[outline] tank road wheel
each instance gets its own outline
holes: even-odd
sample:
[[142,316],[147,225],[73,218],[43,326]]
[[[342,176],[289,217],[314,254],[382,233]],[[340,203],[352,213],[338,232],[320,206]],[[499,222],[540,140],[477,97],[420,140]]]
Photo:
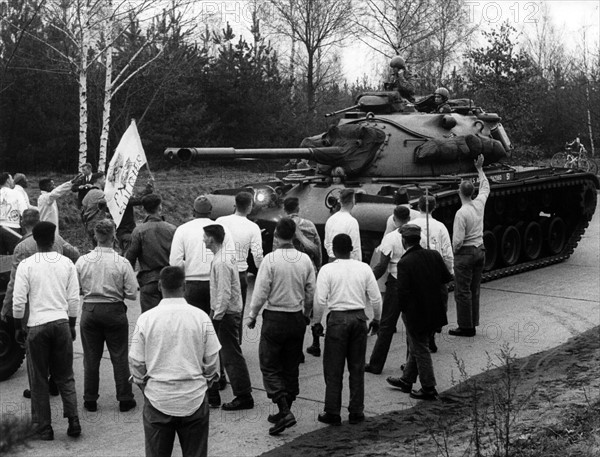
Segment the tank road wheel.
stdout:
[[547,243],[549,250],[552,255],[556,255],[560,253],[563,249],[565,244],[566,238],[566,227],[565,223],[563,219],[557,216],[552,218],[548,224],[546,232],[546,237]]
[[550,164],[551,166],[557,168],[564,168],[566,164],[567,160],[567,154],[564,152],[558,152],[551,157]]
[[488,271],[492,270],[496,262],[498,253],[497,244],[497,239],[493,232],[489,230],[483,232],[483,239],[485,250],[485,258],[484,271]]
[[500,241],[500,257],[505,266],[513,266],[518,260],[521,248],[521,238],[518,230],[513,226],[508,226],[503,232]]
[[8,379],[11,375],[15,373],[21,365],[25,355],[25,351],[16,341],[14,335],[14,327],[13,320],[9,318],[9,323],[0,320],[0,381]]
[[522,239],[524,257],[528,260],[535,260],[540,256],[542,248],[543,241],[542,228],[540,224],[536,222],[531,222],[524,228]]

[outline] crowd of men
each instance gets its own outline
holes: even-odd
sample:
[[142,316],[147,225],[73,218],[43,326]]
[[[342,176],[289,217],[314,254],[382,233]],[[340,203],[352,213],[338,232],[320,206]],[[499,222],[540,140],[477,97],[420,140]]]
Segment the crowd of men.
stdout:
[[[489,190],[481,155],[475,162],[480,181],[479,195],[473,200],[473,183],[463,180],[458,188],[462,204],[455,217],[452,241],[445,225],[431,217],[436,205],[435,197],[422,196],[415,211],[402,204],[395,208],[380,247],[380,261],[372,268],[362,262],[359,223],[351,214],[356,201],[353,189],[341,190],[338,209],[325,224],[323,244],[313,223],[299,216],[299,199],[289,196],[284,203],[285,215],[275,225],[273,251],[263,257],[260,228],[246,217],[252,212],[253,195],[245,191],[236,195],[234,214],[212,221],[212,203],[207,196],[198,196],[193,202],[193,219],[177,228],[163,219],[161,197],[150,190],[139,200],[146,214],[143,223],[133,228],[125,242],[115,242],[117,227],[107,216],[103,194],[103,174],[92,174],[86,163],[78,177],[55,188],[52,180],[41,180],[38,207],[45,207],[47,216],[17,195],[12,177],[0,174],[0,223],[4,240],[5,228],[23,235],[14,248],[12,272],[1,316],[14,319],[17,339],[26,346],[29,387],[33,426],[39,439],[53,440],[49,393],[60,393],[70,436],[81,435],[73,370],[73,350],[79,306],[81,301],[80,334],[83,348],[84,383],[83,406],[88,412],[98,410],[100,361],[106,343],[114,373],[116,396],[122,413],[136,407],[132,383],[139,385],[144,397],[143,418],[147,456],[170,455],[177,433],[184,456],[207,455],[209,407],[232,411],[254,408],[249,370],[242,349],[243,318],[247,299],[247,259],[250,252],[258,269],[246,324],[252,330],[261,314],[259,362],[266,394],[277,406],[278,412],[269,416],[269,435],[277,435],[297,423],[291,407],[299,394],[299,364],[304,360],[303,343],[307,326],[311,326],[313,341],[307,353],[321,356],[319,337],[324,334],[323,369],[326,388],[324,409],[317,420],[330,425],[341,425],[341,393],[346,362],[349,374],[349,424],[364,422],[364,373],[381,374],[400,315],[407,332],[407,356],[400,377],[389,377],[386,382],[417,399],[434,400],[438,398],[431,354],[437,350],[435,335],[447,322],[447,283],[455,278],[458,327],[449,331],[452,336],[474,336],[479,322],[479,285],[484,262],[483,213]],[[83,256],[59,235],[56,200],[70,190],[77,192],[85,229],[96,247]],[[139,289],[141,313],[129,344],[126,300],[136,300]],[[369,361],[365,362],[368,331],[378,335]],[[227,374],[234,398],[222,404],[219,392],[225,388]],[[383,300],[376,280],[387,273],[386,289]],[[329,258],[323,263],[322,246]],[[366,310],[374,310],[370,323]],[[413,390],[418,377],[421,389]]]

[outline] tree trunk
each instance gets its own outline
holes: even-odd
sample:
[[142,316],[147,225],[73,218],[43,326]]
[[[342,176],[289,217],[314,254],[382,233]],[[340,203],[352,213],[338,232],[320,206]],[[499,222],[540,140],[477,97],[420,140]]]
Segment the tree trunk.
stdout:
[[308,53],[307,70],[307,84],[306,88],[307,96],[307,106],[308,112],[314,112],[315,108],[315,97],[314,74],[314,53],[310,52]]
[[81,38],[79,66],[78,72],[79,90],[79,167],[87,162],[87,151],[88,147],[87,140],[88,116],[87,99],[87,77],[88,55],[89,43],[90,39],[88,27],[89,18],[88,3],[83,1],[80,12],[81,18]]
[[112,58],[113,48],[111,44],[106,50],[105,59],[106,70],[105,75],[105,82],[104,97],[103,110],[102,127],[100,139],[99,154],[99,158],[98,171],[105,171],[107,154],[108,140],[110,128],[110,115],[113,85],[112,80]]

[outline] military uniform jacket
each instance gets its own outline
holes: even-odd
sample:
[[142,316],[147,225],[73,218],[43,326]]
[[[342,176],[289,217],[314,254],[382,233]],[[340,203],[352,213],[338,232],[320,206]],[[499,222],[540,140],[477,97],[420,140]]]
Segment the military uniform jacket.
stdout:
[[423,249],[419,244],[407,250],[398,263],[397,279],[398,283],[398,297],[400,309],[406,316],[406,323],[414,331],[432,331],[447,324],[447,320],[443,290],[452,277],[438,251]]

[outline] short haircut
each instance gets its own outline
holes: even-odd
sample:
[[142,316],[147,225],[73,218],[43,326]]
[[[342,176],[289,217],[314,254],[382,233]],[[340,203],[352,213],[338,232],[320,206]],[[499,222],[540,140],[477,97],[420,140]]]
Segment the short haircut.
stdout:
[[419,200],[418,205],[419,211],[426,212],[427,208],[429,213],[430,213],[434,211],[436,207],[436,198],[433,196],[428,196],[422,195]]
[[145,211],[149,213],[155,213],[162,202],[162,198],[158,194],[154,194],[145,195],[142,199],[142,205]]
[[463,180],[460,184],[459,188],[459,192],[465,197],[470,197],[473,195],[474,191],[474,186],[472,182],[468,180]]
[[297,212],[299,208],[299,199],[296,197],[287,197],[284,201],[284,211],[288,214]]
[[394,209],[393,213],[396,219],[402,222],[406,222],[411,219],[410,218],[410,209],[405,206],[399,205],[394,208]]
[[354,197],[355,193],[353,189],[345,189],[341,191],[340,196],[340,202],[342,205],[346,205],[352,202],[352,201]]
[[225,236],[225,231],[222,225],[218,224],[213,224],[203,227],[203,228],[206,235],[212,237],[218,244],[222,244],[224,240]]
[[22,214],[22,218],[21,222],[23,227],[31,228],[35,226],[40,220],[40,214],[38,210],[34,208],[29,208],[24,210]]
[[159,277],[162,289],[172,291],[180,289],[184,285],[185,281],[185,274],[184,270],[180,267],[174,266],[168,266],[161,269]]
[[80,169],[85,167],[86,168],[90,168],[88,169],[92,170],[92,165],[89,163],[84,163],[84,164],[80,166]]
[[332,247],[334,254],[339,253],[337,254],[347,255],[351,253],[353,249],[352,241],[349,235],[344,233],[340,233],[333,238],[332,243]]
[[296,224],[291,218],[285,217],[280,220],[277,224],[275,229],[275,233],[278,238],[284,240],[292,240],[295,234],[296,228]]
[[108,241],[114,238],[115,230],[115,226],[113,221],[109,219],[104,219],[97,222],[94,228],[94,232],[96,237],[98,241],[103,243]]
[[236,194],[235,199],[235,205],[237,210],[241,211],[245,211],[252,205],[253,199],[253,195],[247,191],[243,191]]
[[92,173],[91,182],[92,184],[95,183],[101,178],[105,177],[105,173],[103,172],[98,172],[93,174]]
[[11,175],[7,172],[4,172],[0,173],[0,186],[5,185],[8,180],[10,176]]
[[56,225],[47,221],[43,221],[38,223],[33,227],[32,234],[34,239],[39,246],[48,247],[53,245],[55,238]]
[[40,190],[47,190],[49,187],[52,181],[52,179],[50,178],[44,178],[40,180],[38,185]]

